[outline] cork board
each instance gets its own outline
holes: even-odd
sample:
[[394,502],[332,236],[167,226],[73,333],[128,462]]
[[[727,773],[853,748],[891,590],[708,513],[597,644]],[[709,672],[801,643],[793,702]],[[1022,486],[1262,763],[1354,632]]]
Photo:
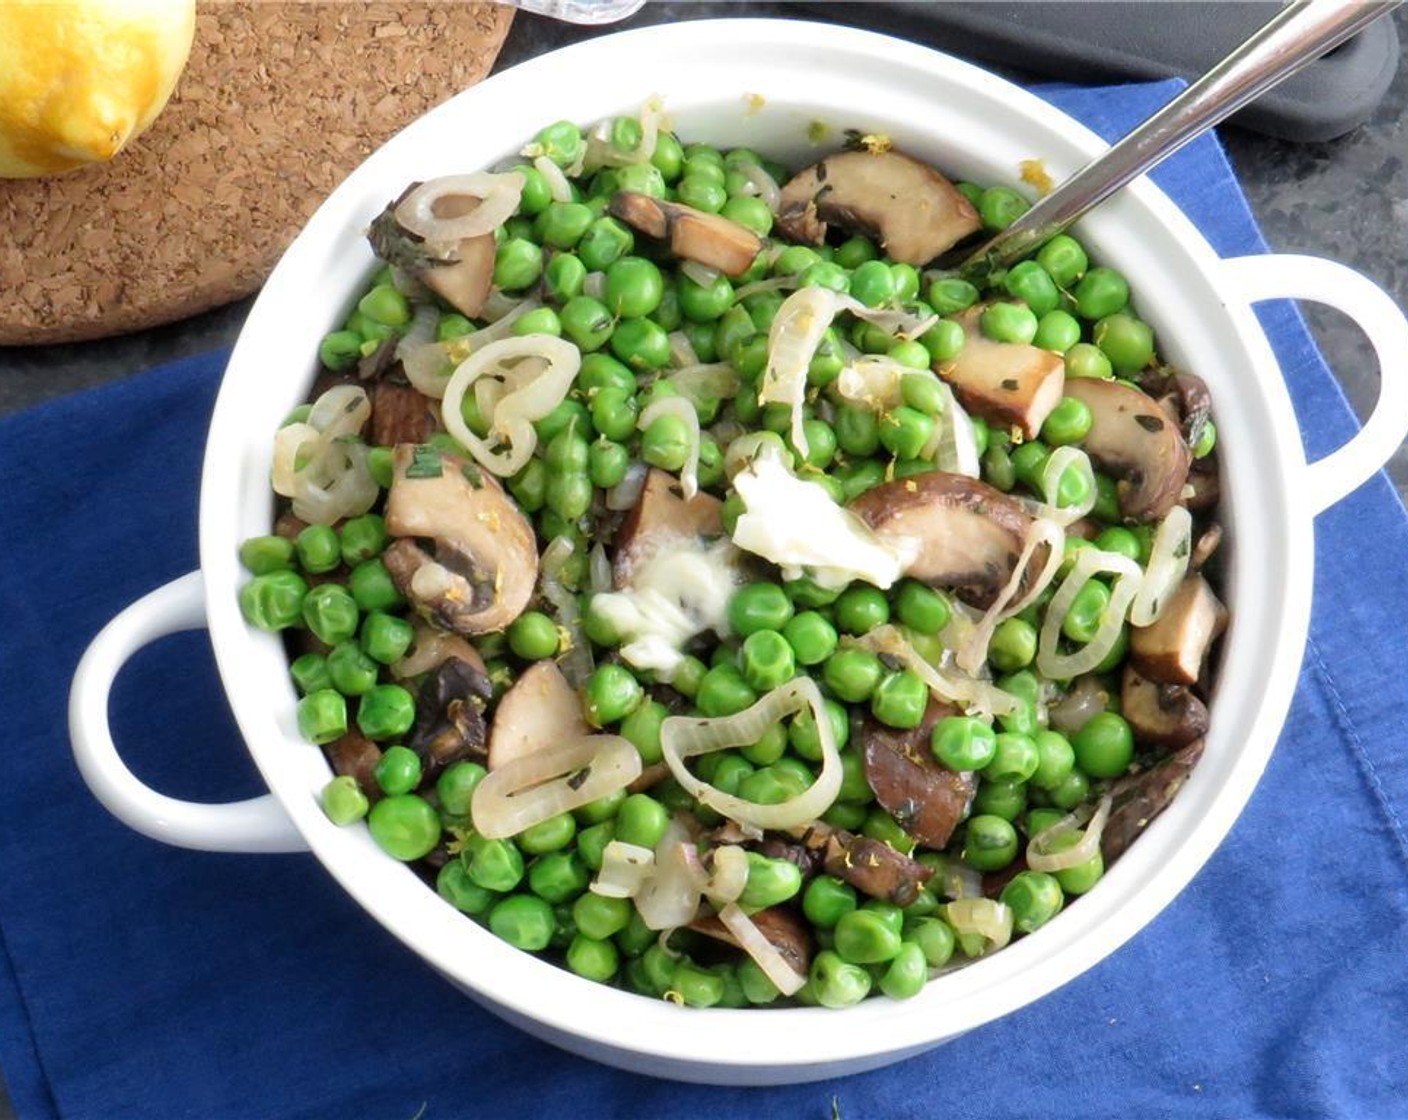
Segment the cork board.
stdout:
[[424,111],[486,76],[497,56],[513,16],[507,6],[451,0],[351,3],[340,0],[202,0],[190,60],[167,108],[145,134],[111,162],[48,178],[0,182],[0,345],[49,343],[105,337],[176,320],[246,296],[258,288],[279,255],[325,196],[376,147]]

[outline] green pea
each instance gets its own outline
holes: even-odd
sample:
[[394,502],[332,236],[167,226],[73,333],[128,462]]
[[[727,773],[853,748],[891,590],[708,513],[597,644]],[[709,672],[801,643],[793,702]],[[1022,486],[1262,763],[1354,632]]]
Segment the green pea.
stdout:
[[[930,416],[940,416],[945,408],[945,396],[942,382],[930,374],[903,374],[900,380],[901,397],[906,405]],[[927,360],[922,367],[927,369]]]
[[1069,288],[1084,275],[1088,267],[1088,259],[1085,251],[1078,241],[1066,234],[1059,234],[1050,240],[1038,251],[1036,259],[1060,288]]
[[923,949],[915,942],[902,942],[900,949],[881,976],[878,982],[881,991],[892,999],[909,999],[919,994],[927,983],[929,966]]
[[310,524],[301,529],[294,540],[300,566],[308,573],[319,574],[334,570],[341,562],[341,549],[337,531],[328,525]]
[[857,320],[850,329],[850,337],[852,344],[864,353],[871,354],[886,354],[894,342],[894,337],[882,327],[864,320]]
[[665,806],[646,793],[635,793],[628,796],[622,804],[616,818],[616,840],[653,849],[659,843],[670,823],[670,816]]
[[380,515],[369,513],[350,518],[344,522],[338,534],[341,561],[350,567],[378,556],[385,548],[389,539],[384,520]]
[[749,1004],[760,1006],[773,1002],[781,995],[780,991],[758,964],[750,957],[744,957],[738,964],[736,969],[738,980],[746,1000]]
[[409,305],[404,295],[391,283],[374,285],[358,302],[358,311],[374,321],[387,326],[396,327],[404,326],[409,322],[411,315]]
[[[1104,862],[1102,854],[1098,847],[1088,860],[1071,867],[1062,869],[1054,873],[1056,879],[1063,892],[1068,895],[1079,895],[1088,892],[1104,875]],[[1078,836],[1074,832],[1055,845],[1057,851],[1070,847],[1079,842]]]
[[420,783],[422,772],[421,758],[406,746],[394,745],[385,749],[372,772],[378,785],[385,794],[393,796],[413,792]]
[[1128,721],[1116,712],[1106,711],[1092,716],[1071,738],[1076,763],[1085,774],[1098,778],[1111,778],[1120,776],[1127,770],[1133,757],[1133,735]]
[[829,1008],[842,1008],[852,1006],[862,1001],[869,993],[872,982],[871,975],[865,968],[847,961],[836,951],[827,949],[817,953],[813,960],[809,973],[809,986],[818,1003]]
[[488,913],[488,926],[494,934],[515,947],[527,951],[539,951],[548,947],[556,923],[551,906],[544,900],[530,894],[516,894],[499,900]]
[[307,592],[302,601],[302,614],[305,623],[317,638],[330,646],[349,639],[356,633],[360,614],[355,600],[347,589],[340,584],[325,583]]
[[467,760],[461,760],[451,764],[442,771],[436,781],[436,793],[442,809],[453,816],[464,817],[470,815],[473,793],[488,772],[480,763]]
[[862,235],[853,235],[836,247],[834,259],[837,264],[846,269],[854,270],[868,262],[877,261],[881,253],[874,241]]
[[711,771],[707,772],[707,780],[718,789],[728,794],[737,795],[740,786],[745,778],[756,772],[756,767],[740,754],[729,752],[717,752],[701,761],[701,774],[706,774],[705,767],[709,757],[716,759]]
[[800,891],[802,884],[802,873],[796,865],[785,859],[772,859],[755,852],[748,852],[747,856],[748,870],[746,885],[738,900],[740,906],[749,911],[764,909],[785,902],[793,897]]
[[619,970],[620,954],[616,946],[610,941],[591,938],[579,933],[572,940],[568,947],[565,959],[569,970],[587,979],[603,983],[610,981]]
[[701,172],[687,174],[680,179],[676,189],[677,197],[679,201],[695,209],[708,213],[718,213],[728,198],[728,194],[723,183],[710,174]]
[[239,546],[240,563],[255,576],[277,571],[291,570],[294,561],[295,549],[294,542],[285,537],[272,535],[248,538]]
[[346,826],[362,819],[368,813],[369,805],[367,797],[359,787],[355,779],[348,775],[340,775],[330,780],[322,790],[320,800],[325,813],[331,822],[339,826]]
[[1011,267],[1004,276],[1003,284],[1007,292],[1015,299],[1021,300],[1039,318],[1056,309],[1060,301],[1060,294],[1057,284],[1043,266],[1036,260],[1025,260]]
[[1090,794],[1089,778],[1080,770],[1073,768],[1060,783],[1047,792],[1051,805],[1069,812],[1087,800]]
[[309,590],[306,581],[293,571],[274,571],[255,576],[241,587],[239,593],[239,604],[245,620],[262,630],[276,632],[297,624],[303,617],[302,607]]
[[665,181],[673,183],[680,177],[683,161],[683,149],[674,133],[661,131],[657,136],[655,149],[650,160],[660,171]]
[[339,692],[348,697],[364,695],[374,687],[380,675],[379,665],[358,643],[347,641],[338,644],[327,655],[326,664],[330,682]]
[[1073,642],[1084,644],[1093,638],[1110,603],[1110,588],[1100,580],[1092,578],[1083,585],[1073,599],[1061,626],[1062,633]]
[[545,297],[552,302],[564,305],[581,294],[587,271],[579,257],[571,253],[557,252],[548,260],[543,272],[543,288]]
[[755,233],[761,237],[766,237],[771,231],[773,223],[772,212],[761,198],[746,195],[729,197],[719,212],[722,216]]
[[534,227],[539,239],[546,245],[559,250],[569,250],[575,247],[597,216],[590,207],[583,203],[553,201],[535,218]]
[[937,314],[944,316],[956,315],[974,305],[979,297],[979,291],[973,284],[958,277],[943,277],[933,281],[927,290],[928,302]]
[[999,900],[1012,911],[1014,929],[1029,934],[1044,925],[1062,909],[1065,900],[1057,877],[1047,873],[1025,870],[1014,876],[1002,890]]
[[797,614],[785,624],[781,633],[791,647],[797,663],[806,666],[821,664],[835,651],[838,640],[837,632],[825,616],[815,611],[804,611]]
[[671,988],[686,1006],[704,1008],[715,1006],[724,998],[725,979],[717,973],[701,968],[686,959],[675,967]]
[[922,723],[929,696],[928,687],[920,676],[912,670],[905,669],[889,675],[882,680],[871,697],[871,712],[880,723],[899,729],[910,729],[918,727]]
[[834,950],[844,961],[857,965],[882,963],[893,959],[899,951],[901,944],[901,935],[883,915],[866,907],[841,914],[834,927]]
[[1078,320],[1066,311],[1056,308],[1041,315],[1032,343],[1040,348],[1064,354],[1080,341],[1081,328]]
[[789,245],[782,249],[774,261],[772,267],[773,274],[779,276],[796,276],[812,265],[820,262],[822,258],[816,250],[808,246],[800,245]]
[[304,695],[320,689],[334,687],[327,666],[327,657],[314,651],[298,656],[290,665],[290,674],[300,693]]
[[979,771],[991,761],[996,751],[996,734],[991,727],[975,717],[961,716],[949,716],[939,720],[931,731],[931,748],[937,760],[954,771]]
[[981,466],[982,478],[995,488],[1005,492],[1010,491],[1016,483],[1017,475],[1006,444],[995,442],[986,449],[981,458]]
[[972,808],[975,813],[994,816],[1009,822],[1015,821],[1027,807],[1027,788],[1025,783],[1013,778],[984,779],[980,783],[973,800]]
[[922,634],[930,635],[937,634],[947,626],[950,616],[950,606],[943,594],[916,580],[905,580],[899,585],[895,601],[895,612],[903,625]]
[[379,684],[367,691],[359,700],[356,719],[359,728],[366,737],[375,741],[393,740],[403,737],[413,726],[416,714],[414,698],[408,690],[398,684]]
[[823,287],[839,293],[846,293],[849,288],[849,274],[845,268],[833,261],[822,260],[806,268],[798,277],[799,287]]
[[868,701],[878,685],[885,672],[884,666],[873,652],[859,648],[844,648],[837,651],[823,664],[822,675],[826,686],[842,701],[856,704]]
[[513,321],[510,331],[516,337],[543,334],[559,337],[563,334],[563,323],[557,312],[552,307],[544,306],[526,312]]
[[588,464],[588,475],[594,486],[604,489],[610,489],[623,481],[628,473],[631,460],[629,450],[622,444],[603,437],[590,444]]
[[387,610],[404,605],[405,601],[384,563],[379,558],[366,561],[356,566],[349,575],[347,586],[359,608],[365,611],[378,610]]
[[541,246],[526,238],[512,237],[502,242],[496,249],[493,276],[493,283],[501,289],[509,291],[520,291],[536,283],[542,274],[544,266],[544,255]]
[[1036,654],[1038,639],[1038,631],[1032,623],[1020,617],[1004,619],[995,629],[989,644],[988,658],[994,668],[1002,672],[1011,672],[1025,668],[1032,663]]
[[559,332],[584,352],[590,352],[600,349],[612,336],[615,324],[610,312],[600,301],[584,295],[576,295],[566,301],[558,317]]
[[[788,729],[788,741],[794,751],[800,758],[815,762],[824,758],[815,716],[808,707],[794,716]],[[846,709],[834,700],[826,699],[822,704],[837,748],[845,747],[849,737],[849,717]]]
[[539,611],[526,611],[509,625],[507,632],[508,645],[517,657],[531,661],[542,660],[556,656],[559,651],[561,640],[556,624],[551,618]]
[[1111,379],[1115,375],[1111,361],[1098,347],[1091,343],[1078,342],[1067,350],[1064,355],[1065,371],[1067,377],[1076,378]]
[[879,424],[876,414],[867,409],[848,404],[839,408],[836,413],[834,428],[838,446],[849,455],[860,457],[872,456],[879,447]]
[[727,606],[728,621],[733,633],[745,638],[749,635],[760,630],[781,630],[792,616],[794,608],[786,593],[776,583],[756,582],[740,587],[731,597]]
[[933,434],[935,423],[934,418],[906,405],[901,405],[884,414],[879,423],[879,441],[893,455],[901,459],[916,459]]
[[925,915],[905,923],[904,943],[918,945],[928,966],[935,969],[944,967],[952,957],[956,940],[952,927],[940,917]]
[[1211,419],[1205,420],[1192,445],[1191,452],[1195,459],[1203,459],[1212,452],[1216,445],[1217,439],[1217,431],[1215,423]]
[[432,850],[440,840],[441,828],[438,812],[426,801],[411,792],[383,798],[370,808],[368,824],[371,835],[381,849],[398,860],[409,862],[421,858]]
[[1086,438],[1093,424],[1093,414],[1089,406],[1078,397],[1063,396],[1044,421],[1040,434],[1043,441],[1052,446],[1077,444]]
[[1016,856],[1019,846],[1016,830],[1008,820],[994,814],[978,814],[969,819],[966,825],[962,857],[969,865],[980,871],[996,871],[1008,866]]
[[890,265],[890,269],[894,283],[894,299],[900,303],[908,303],[916,298],[920,290],[921,278],[919,271],[912,265],[902,262],[895,262]]
[[659,996],[672,988],[679,963],[678,956],[660,944],[656,943],[649,946],[640,957],[641,971],[653,994]]
[[615,941],[622,954],[630,958],[638,958],[651,946],[655,944],[659,936],[658,932],[649,928],[634,907],[628,904],[628,912],[626,924],[615,935]]
[[781,633],[771,630],[759,630],[747,636],[742,645],[740,660],[743,676],[750,686],[760,693],[776,688],[790,680],[796,672],[796,660],[791,646]]
[[847,361],[840,335],[834,326],[825,331],[808,365],[807,381],[809,386],[820,388],[830,384],[839,376]]
[[962,352],[966,339],[963,327],[953,319],[941,319],[928,330],[919,339],[931,358],[931,363],[942,363],[952,361]]
[[616,170],[618,186],[620,190],[644,194],[657,198],[663,198],[666,192],[664,178],[659,169],[652,164],[630,164]]
[[866,585],[854,584],[842,593],[835,603],[835,619],[840,630],[850,634],[861,635],[889,621],[890,611],[888,602],[883,592],[877,588]]
[[987,338],[1000,342],[1027,344],[1034,339],[1038,325],[1038,318],[1031,309],[1021,304],[1002,302],[994,302],[984,307],[979,320],[980,329]]
[[628,440],[636,430],[639,414],[638,401],[630,390],[612,387],[606,387],[597,391],[591,400],[590,413],[593,425],[605,438],[620,442]]
[[1041,479],[1050,450],[1041,440],[1029,440],[1014,448],[1010,454],[1010,461],[1017,479],[1033,490],[1040,491]]
[[502,893],[513,890],[522,881],[525,870],[523,858],[515,844],[509,839],[489,839],[475,832],[467,838],[460,853],[460,859],[472,881],[486,889]]
[[571,121],[561,120],[543,127],[534,137],[534,141],[543,154],[561,167],[566,168],[576,161],[584,146],[585,142],[577,125]]
[[1034,737],[1017,733],[1005,732],[996,736],[996,750],[993,758],[983,770],[983,779],[994,780],[1008,779],[1023,782],[1031,778],[1039,766],[1040,756]]
[[812,879],[803,894],[802,903],[803,912],[809,922],[819,929],[833,929],[842,916],[858,909],[858,897],[855,888],[837,877],[827,874],[821,874]]
[[584,266],[590,271],[605,271],[622,259],[634,249],[635,240],[632,231],[612,216],[602,216],[595,219],[577,243],[576,251]]
[[904,854],[909,854],[915,849],[916,841],[899,824],[894,817],[878,805],[870,807],[862,823],[860,831],[864,835],[882,842]]
[[651,371],[665,368],[671,360],[671,345],[666,331],[659,324],[649,319],[638,318],[620,320],[610,338],[612,353],[630,368],[639,371]]
[[388,666],[404,657],[414,638],[414,627],[404,619],[378,611],[374,611],[367,614],[362,624],[360,638],[361,647],[373,659]]
[[1032,785],[1043,790],[1052,790],[1060,786],[1071,772],[1075,761],[1075,754],[1070,742],[1059,732],[1042,728],[1032,737],[1037,749],[1038,763],[1029,780]]
[[1123,310],[1129,299],[1129,286],[1122,274],[1111,268],[1099,266],[1089,269],[1073,289],[1078,314],[1088,320],[1098,320]]
[[1010,188],[994,185],[983,190],[977,206],[981,223],[986,230],[995,231],[1004,229],[1030,208],[1030,204],[1021,194]]
[[1154,342],[1152,328],[1145,322],[1126,312],[1118,312],[1100,319],[1093,328],[1092,339],[1109,360],[1116,375],[1127,375],[1135,373],[1149,365],[1154,360]]
[[585,515],[590,508],[593,497],[593,488],[590,478],[583,472],[554,473],[550,471],[545,485],[545,498],[548,508],[566,520],[573,521]]
[[363,340],[359,334],[350,330],[343,329],[331,332],[324,336],[319,345],[319,359],[326,368],[335,372],[342,372],[353,368],[360,360]]
[[650,315],[659,305],[663,296],[664,282],[659,268],[652,261],[639,257],[628,256],[615,261],[606,271],[604,290],[604,303],[614,313],[620,316],[637,317]]
[[711,718],[735,714],[751,706],[758,699],[757,694],[747,682],[740,670],[730,664],[720,664],[708,670],[701,681],[694,701],[702,714]]
[[887,304],[895,298],[894,277],[887,263],[879,260],[867,260],[855,267],[849,279],[849,293],[856,299],[868,307],[879,307]]
[[615,820],[611,819],[598,822],[582,828],[578,831],[576,849],[583,864],[592,871],[599,871],[602,865],[604,848],[615,838]]
[[797,782],[794,775],[786,771],[779,771],[772,767],[763,767],[741,778],[738,783],[736,794],[742,800],[763,805],[781,804],[798,795],[805,788]]
[[571,813],[563,812],[546,819],[525,829],[516,836],[515,841],[522,852],[531,855],[541,855],[561,850],[567,847],[575,837],[577,830],[576,822]]
[[679,416],[671,413],[657,416],[645,427],[641,441],[641,456],[647,463],[668,471],[679,471],[684,465],[691,449],[691,436],[687,423]]
[[621,664],[607,663],[597,667],[587,679],[583,692],[585,719],[594,727],[600,728],[622,720],[641,703],[645,695],[639,681]]

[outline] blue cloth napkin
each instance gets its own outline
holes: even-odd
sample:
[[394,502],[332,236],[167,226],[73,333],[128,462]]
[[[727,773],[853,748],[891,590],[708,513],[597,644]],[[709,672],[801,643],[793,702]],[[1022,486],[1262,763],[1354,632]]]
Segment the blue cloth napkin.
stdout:
[[[493,1018],[451,988],[359,910],[311,857],[210,855],[164,847],[118,825],[86,792],[69,757],[63,706],[79,653],[103,623],[140,594],[193,567],[199,455],[224,354],[216,352],[0,421],[0,476],[10,481],[0,517],[7,559],[0,594],[0,689],[5,699],[0,777],[0,1064],[20,1117],[381,1118],[500,1116],[784,1118],[959,1117],[1404,1117],[1408,1111],[1408,759],[1398,737],[1408,718],[1400,629],[1408,604],[1408,525],[1393,489],[1380,477],[1318,519],[1315,621],[1293,709],[1265,778],[1228,840],[1181,898],[1114,957],[1039,1003],[929,1053],[881,1071],[832,1082],[766,1090],[702,1089],[626,1074],[553,1050]],[[260,786],[225,708],[204,633],[173,637],[139,655],[120,678],[112,706],[115,731],[136,771],[173,795],[212,800],[254,795]],[[1163,166],[1155,176],[1225,256],[1265,249],[1216,141],[1206,137]],[[1313,453],[1324,453],[1355,430],[1351,414],[1291,307],[1264,311]],[[1174,93],[1168,83],[1105,89],[1048,88],[1051,100],[1108,135],[1118,135]]]

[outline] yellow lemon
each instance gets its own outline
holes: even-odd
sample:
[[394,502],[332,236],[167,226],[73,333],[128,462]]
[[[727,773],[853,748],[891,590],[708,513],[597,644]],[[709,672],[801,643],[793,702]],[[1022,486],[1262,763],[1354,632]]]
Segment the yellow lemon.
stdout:
[[0,179],[53,174],[111,158],[150,125],[164,107],[189,56],[195,25],[195,0],[0,0]]

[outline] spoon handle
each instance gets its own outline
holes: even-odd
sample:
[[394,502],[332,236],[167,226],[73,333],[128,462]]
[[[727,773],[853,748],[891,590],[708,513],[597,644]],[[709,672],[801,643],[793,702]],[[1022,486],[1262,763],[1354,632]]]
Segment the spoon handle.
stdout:
[[966,275],[984,275],[1029,254],[1120,188],[1253,99],[1354,35],[1369,23],[1401,4],[1402,0],[1295,0],[1207,73],[1101,155],[1059,185],[1004,230],[966,257],[959,268]]

